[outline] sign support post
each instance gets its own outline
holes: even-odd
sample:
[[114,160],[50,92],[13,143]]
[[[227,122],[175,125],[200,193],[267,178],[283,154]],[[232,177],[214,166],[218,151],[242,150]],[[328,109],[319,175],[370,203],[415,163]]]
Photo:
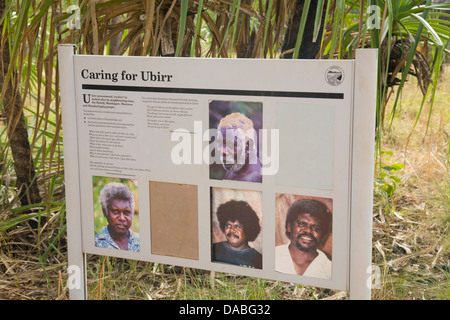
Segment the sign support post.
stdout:
[[357,49],[356,53],[354,83],[354,92],[353,129],[352,138],[353,150],[352,157],[351,212],[350,235],[350,300],[371,300],[372,241],[372,227],[374,160],[375,123],[376,107],[376,93],[377,77],[377,49]]
[[74,56],[75,46],[71,44],[58,46],[59,72],[60,87],[61,97],[62,120],[64,143],[64,162],[66,205],[66,209],[67,225],[71,227],[67,229],[68,263],[68,274],[69,298],[72,300],[87,300],[86,283],[86,276],[85,255],[82,244],[81,223],[81,204],[79,176],[78,153],[76,97],[75,93],[74,72]]

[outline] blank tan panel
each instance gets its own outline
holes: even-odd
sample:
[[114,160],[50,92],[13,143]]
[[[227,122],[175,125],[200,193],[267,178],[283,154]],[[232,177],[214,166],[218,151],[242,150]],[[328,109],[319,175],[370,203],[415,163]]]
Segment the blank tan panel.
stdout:
[[150,182],[149,186],[150,194],[150,213],[151,235],[151,250],[153,254],[198,260],[199,256],[198,231],[198,196],[197,186],[193,185],[159,182]]

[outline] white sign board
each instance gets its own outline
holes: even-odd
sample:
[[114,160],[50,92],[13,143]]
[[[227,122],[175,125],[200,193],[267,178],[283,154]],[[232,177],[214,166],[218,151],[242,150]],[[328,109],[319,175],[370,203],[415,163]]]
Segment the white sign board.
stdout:
[[[371,291],[365,290],[370,264],[374,124],[376,81],[376,50],[359,50],[356,60],[274,60],[96,56],[74,54],[73,45],[59,47],[59,53],[68,218],[69,264],[79,266],[85,278],[83,260],[86,253],[119,257],[230,273],[336,289],[361,291],[360,298]],[[81,289],[71,291],[71,298],[85,298],[84,279]]]

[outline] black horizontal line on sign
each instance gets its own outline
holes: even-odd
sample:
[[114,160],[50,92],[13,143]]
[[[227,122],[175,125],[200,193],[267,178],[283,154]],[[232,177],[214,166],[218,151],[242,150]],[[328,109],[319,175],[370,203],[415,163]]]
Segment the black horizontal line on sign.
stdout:
[[137,92],[147,92],[170,93],[197,94],[224,95],[249,96],[283,97],[294,98],[306,98],[329,99],[344,99],[344,93],[314,92],[301,92],[279,91],[267,91],[245,90],[223,89],[206,89],[184,88],[160,87],[125,86],[103,85],[83,84],[81,89],[88,90],[122,91]]

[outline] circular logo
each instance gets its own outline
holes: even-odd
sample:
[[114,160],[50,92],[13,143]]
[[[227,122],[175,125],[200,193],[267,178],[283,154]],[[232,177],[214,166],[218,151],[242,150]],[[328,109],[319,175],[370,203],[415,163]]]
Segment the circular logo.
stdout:
[[342,69],[340,67],[336,66],[332,66],[327,69],[325,74],[325,78],[328,84],[335,86],[339,85],[343,82],[344,78],[344,73]]

